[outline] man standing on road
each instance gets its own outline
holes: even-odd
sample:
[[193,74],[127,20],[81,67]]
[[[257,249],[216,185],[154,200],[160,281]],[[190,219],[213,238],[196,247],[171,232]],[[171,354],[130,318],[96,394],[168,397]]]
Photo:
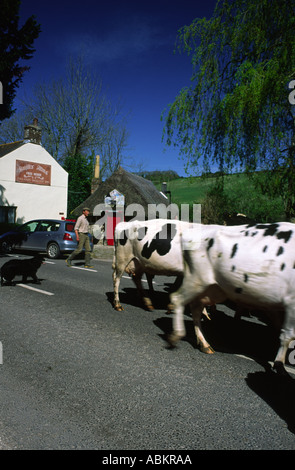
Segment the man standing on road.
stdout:
[[89,223],[87,219],[90,212],[90,208],[84,208],[82,212],[83,212],[81,216],[77,219],[74,230],[76,234],[76,238],[78,243],[78,247],[73,251],[67,259],[66,262],[69,267],[71,267],[71,263],[74,258],[82,251],[83,247],[85,247],[85,268],[94,268],[90,265],[91,251],[90,243],[88,234],[89,232]]

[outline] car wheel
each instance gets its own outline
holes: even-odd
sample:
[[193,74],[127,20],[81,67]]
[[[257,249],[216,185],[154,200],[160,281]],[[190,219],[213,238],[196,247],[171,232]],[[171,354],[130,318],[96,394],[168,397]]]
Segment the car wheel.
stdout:
[[59,257],[60,255],[60,251],[59,246],[55,243],[49,243],[47,247],[47,254],[48,258],[53,259],[55,259]]
[[11,253],[13,249],[13,246],[11,242],[7,241],[3,241],[1,245],[1,251],[6,254],[7,253]]

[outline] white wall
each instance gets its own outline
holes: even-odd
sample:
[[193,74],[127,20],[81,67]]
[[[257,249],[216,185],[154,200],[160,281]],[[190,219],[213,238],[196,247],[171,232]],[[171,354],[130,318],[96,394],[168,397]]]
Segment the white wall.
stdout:
[[[16,222],[22,223],[32,219],[45,218],[43,217],[61,219],[61,212],[66,218],[67,212],[67,198],[68,174],[42,146],[30,143],[27,143],[19,148],[0,158],[0,205],[11,206],[16,206]],[[16,164],[16,160],[21,160],[51,165],[51,186],[15,182]]]

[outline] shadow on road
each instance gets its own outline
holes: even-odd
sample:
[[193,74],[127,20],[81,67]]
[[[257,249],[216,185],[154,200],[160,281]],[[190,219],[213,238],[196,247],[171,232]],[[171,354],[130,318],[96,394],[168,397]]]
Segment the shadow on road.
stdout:
[[[125,309],[127,309],[129,305],[135,306],[140,308],[145,309],[145,307],[138,291],[136,287],[132,287],[128,288],[124,288],[120,290],[120,302]],[[155,291],[152,295],[148,294],[151,299],[155,310],[166,310],[169,302],[169,295],[165,293],[159,291]],[[106,295],[109,302],[113,305],[114,293],[112,292],[107,292]]]
[[245,379],[248,386],[262,399],[285,421],[288,427],[289,431],[295,434],[295,408],[294,404],[295,392],[295,380],[288,376],[281,376],[270,370],[262,372],[249,373],[246,379]]
[[[271,327],[257,322],[246,319],[237,320],[230,316],[219,310],[211,316],[211,320],[204,318],[202,321],[202,330],[207,340],[211,345],[215,351],[220,352],[244,355],[254,360],[266,370],[249,374],[245,380],[250,389],[252,390],[274,410],[286,423],[290,432],[295,433],[295,408],[294,404],[295,396],[295,381],[290,375],[284,376],[279,375],[271,369],[269,362],[273,362],[279,346],[278,332]],[[155,320],[154,323],[165,333],[159,335],[165,341],[167,336],[172,330],[172,317],[165,316]],[[185,319],[185,325],[187,334],[183,341],[188,341],[195,349],[197,346],[192,319]]]
[[[245,380],[249,388],[271,407],[286,423],[290,432],[295,433],[295,380],[290,376],[280,376],[272,370],[269,362],[273,362],[279,346],[279,332],[269,325],[246,318],[235,319],[233,314],[227,314],[218,309],[211,317],[211,321],[204,317],[202,321],[202,332],[215,351],[232,354],[240,354],[253,359],[266,370],[248,374]],[[120,300],[123,305],[131,305],[144,308],[140,297],[135,287],[125,288],[120,293]],[[168,346],[167,337],[172,330],[172,315],[167,315],[157,317],[153,322],[163,333],[158,334]],[[166,310],[169,300],[169,289],[165,289],[167,293],[154,291],[151,296],[155,310]],[[189,342],[196,350],[197,344],[192,319],[187,308],[185,319],[186,336],[181,340]],[[109,302],[113,303],[113,291],[107,294]]]
[[[204,317],[201,324],[202,330],[205,337],[215,351],[229,353],[242,354],[248,357],[252,358],[265,367],[268,361],[273,361],[279,346],[278,332],[269,326],[242,318],[241,320],[234,319],[234,317],[219,310],[211,316],[211,321]],[[193,323],[192,319],[187,316],[185,320],[186,334],[182,341],[188,341],[193,347],[197,347]],[[164,316],[154,322],[161,328],[166,335],[170,333],[172,329],[172,325],[171,318]]]

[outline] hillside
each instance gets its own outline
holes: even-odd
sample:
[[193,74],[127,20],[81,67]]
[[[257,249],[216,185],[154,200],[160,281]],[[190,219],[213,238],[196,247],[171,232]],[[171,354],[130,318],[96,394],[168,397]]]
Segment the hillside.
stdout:
[[[284,220],[284,210],[282,198],[278,197],[271,199],[262,193],[246,175],[242,174],[234,174],[225,176],[225,186],[224,195],[219,202],[218,195],[215,195],[215,204],[221,203],[223,206],[221,210],[232,212],[241,212],[252,218],[263,222]],[[206,195],[213,188],[217,181],[216,177],[205,178],[199,177],[189,177],[187,178],[180,178],[167,182],[167,190],[171,192],[171,202],[177,204],[188,204],[205,203]],[[161,184],[157,184],[158,189],[161,189]]]

